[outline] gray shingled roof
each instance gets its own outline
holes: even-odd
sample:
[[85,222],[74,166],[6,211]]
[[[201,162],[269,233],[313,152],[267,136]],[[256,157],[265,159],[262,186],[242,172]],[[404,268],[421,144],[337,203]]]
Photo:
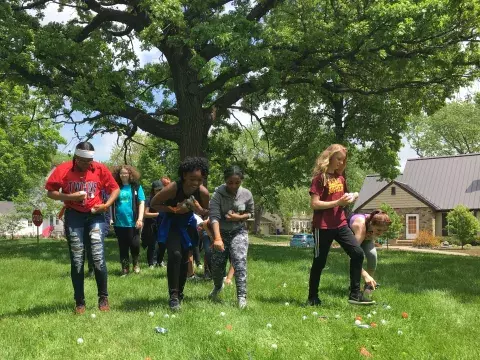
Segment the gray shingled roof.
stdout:
[[[460,204],[462,204],[471,209],[480,209],[480,154],[469,154],[465,155],[411,159],[409,159],[406,164],[403,175],[400,176],[395,180],[404,184],[411,190],[431,203],[439,210],[449,210]],[[378,175],[370,175],[365,178],[359,197],[355,204],[354,209],[363,204],[389,183],[385,181],[378,182]]]
[[14,204],[13,202],[5,201],[0,201],[0,214],[3,214],[11,212],[15,210]]

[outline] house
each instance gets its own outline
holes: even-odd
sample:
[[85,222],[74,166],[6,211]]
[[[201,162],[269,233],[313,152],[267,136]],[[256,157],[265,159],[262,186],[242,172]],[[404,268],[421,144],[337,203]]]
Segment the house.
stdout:
[[[261,216],[259,226],[259,233],[263,235],[275,235],[278,228],[282,232],[282,223],[280,218],[278,215],[269,213],[270,212],[264,212]],[[247,222],[247,228],[249,232],[253,232],[255,225],[253,219]]]
[[[47,216],[44,213],[44,220],[42,224],[39,228],[39,232],[40,236],[46,237],[53,236],[63,236],[64,230],[63,222],[53,215]],[[14,233],[14,237],[18,237],[27,236],[35,237],[37,234],[37,227],[33,223],[31,218],[27,219],[23,219],[19,220],[20,224],[18,230]],[[15,213],[15,207],[13,202],[7,201],[0,201],[0,215]],[[11,234],[4,234],[0,234],[0,235],[7,236],[11,236]]]
[[311,233],[312,218],[312,214],[307,214],[306,210],[299,213],[294,213],[291,220],[290,221],[290,233],[292,234],[303,233]]
[[408,240],[415,239],[421,230],[430,231],[437,236],[447,236],[448,232],[446,228],[447,221],[446,216],[449,211],[461,204],[469,208],[480,221],[480,153],[472,154],[411,159],[407,161],[403,174],[392,181],[379,181],[379,175],[368,175],[365,180],[353,209],[355,213],[368,213],[380,207],[383,202],[389,204],[404,220],[404,231],[400,238]]

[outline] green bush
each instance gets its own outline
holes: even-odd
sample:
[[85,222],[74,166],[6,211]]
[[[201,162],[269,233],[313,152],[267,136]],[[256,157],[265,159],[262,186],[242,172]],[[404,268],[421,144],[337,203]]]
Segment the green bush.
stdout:
[[380,207],[381,210],[388,214],[392,223],[389,227],[388,231],[381,235],[382,241],[387,241],[394,240],[398,239],[404,227],[402,219],[390,205],[383,203]]
[[480,223],[478,219],[472,214],[468,208],[463,205],[459,205],[447,214],[447,227],[450,233],[461,242],[462,248],[466,244],[470,244],[477,239],[478,233],[480,230]]

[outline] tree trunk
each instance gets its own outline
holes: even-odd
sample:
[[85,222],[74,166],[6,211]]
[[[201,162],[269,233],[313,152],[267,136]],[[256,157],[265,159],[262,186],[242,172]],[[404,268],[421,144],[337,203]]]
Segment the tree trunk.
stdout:
[[259,204],[255,206],[254,217],[254,234],[259,234],[260,230],[261,217],[263,213],[263,206]]
[[339,98],[335,99],[332,103],[334,110],[334,129],[336,141],[338,143],[343,143],[345,139],[344,115],[344,101],[343,96]]
[[208,132],[214,119],[214,111],[207,109],[203,109],[203,100],[198,83],[199,74],[197,70],[193,68],[190,63],[191,55],[188,49],[181,49],[175,48],[164,51],[171,67],[174,89],[177,103],[179,122],[179,142],[180,158],[183,159],[188,156],[206,156],[206,150],[208,142]]

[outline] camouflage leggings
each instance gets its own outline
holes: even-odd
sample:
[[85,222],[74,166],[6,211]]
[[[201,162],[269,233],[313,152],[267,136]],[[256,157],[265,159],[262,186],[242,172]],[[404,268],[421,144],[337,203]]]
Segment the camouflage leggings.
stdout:
[[225,250],[223,252],[213,249],[212,252],[211,261],[212,275],[215,287],[220,288],[222,284],[226,266],[227,260],[230,257],[231,264],[233,265],[237,292],[237,297],[246,297],[247,260],[248,242],[248,233],[243,229],[234,233],[222,233]]

